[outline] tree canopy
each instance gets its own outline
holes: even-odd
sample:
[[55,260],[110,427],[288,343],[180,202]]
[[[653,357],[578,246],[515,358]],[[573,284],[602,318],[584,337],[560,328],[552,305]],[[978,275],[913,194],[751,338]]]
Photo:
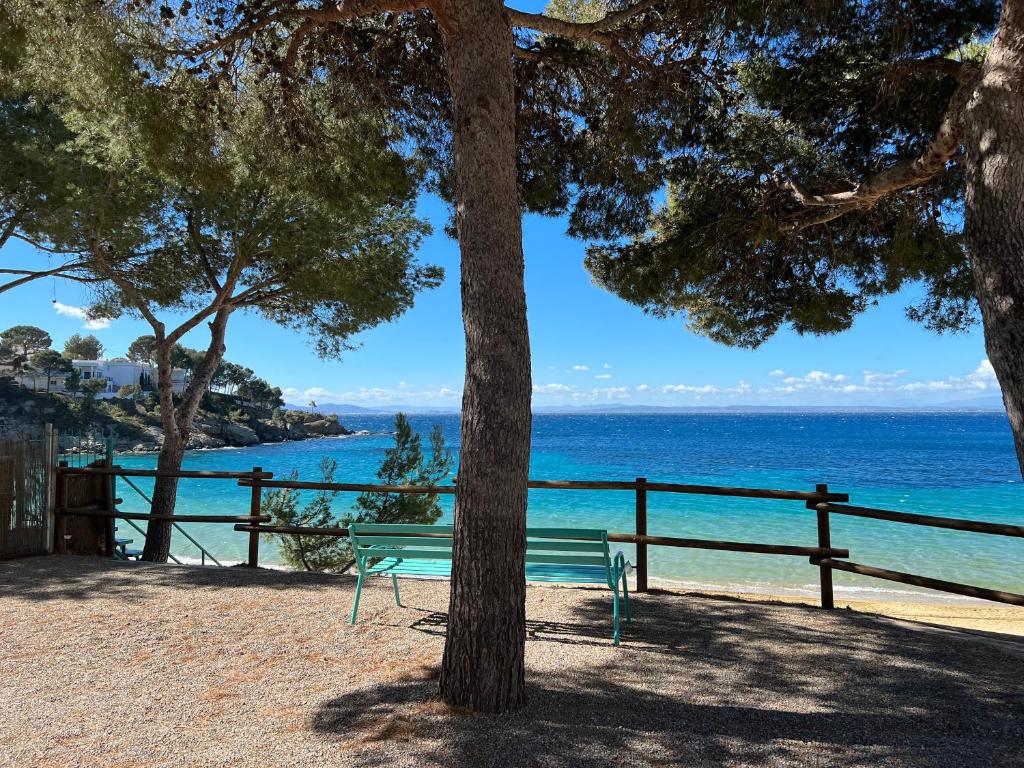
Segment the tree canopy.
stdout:
[[38,327],[27,325],[16,325],[0,333],[0,347],[7,349],[12,357],[12,363],[16,366],[25,364],[34,353],[48,349],[52,343],[49,333]]
[[83,336],[77,333],[71,335],[65,342],[63,349],[64,356],[71,359],[97,360],[101,358],[103,353],[103,345],[96,336],[90,334]]
[[924,296],[907,313],[935,330],[963,330],[976,320],[975,286],[962,235],[963,171],[956,159],[959,141],[950,136],[950,114],[975,76],[984,48],[974,42],[993,33],[998,5],[987,0],[959,3],[930,0],[894,5],[881,2],[835,2],[798,9],[801,4],[775,5],[766,17],[763,34],[748,43],[749,52],[725,68],[730,95],[714,128],[703,131],[696,151],[672,163],[667,201],[651,220],[649,232],[629,242],[593,247],[586,264],[599,283],[656,315],[684,314],[693,330],[729,344],[757,346],[786,324],[801,333],[833,333],[848,328],[858,314],[880,297],[917,283],[924,287]]

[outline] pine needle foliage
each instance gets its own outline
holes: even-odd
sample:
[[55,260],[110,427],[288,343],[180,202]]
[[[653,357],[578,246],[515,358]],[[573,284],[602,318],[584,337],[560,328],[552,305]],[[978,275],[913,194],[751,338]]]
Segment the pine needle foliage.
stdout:
[[[453,464],[452,452],[446,447],[440,423],[435,424],[429,436],[429,456],[425,455],[420,434],[413,431],[406,414],[396,414],[394,446],[386,450],[384,460],[376,475],[382,485],[436,486],[450,474]],[[346,526],[352,523],[409,524],[434,524],[442,515],[438,493],[404,493],[366,492],[359,496],[352,513],[347,515],[344,522]]]
[[[277,541],[283,561],[291,567],[307,571],[342,571],[351,561],[347,539],[317,535],[264,534],[268,540]],[[319,490],[310,502],[300,509],[300,490],[284,488],[266,493],[261,504],[261,514],[272,516],[272,525],[302,527],[334,527],[337,523],[331,509],[332,503],[339,492]],[[319,466],[322,483],[333,483],[338,462],[328,457],[323,457]],[[298,480],[298,470],[292,470],[289,480]]]

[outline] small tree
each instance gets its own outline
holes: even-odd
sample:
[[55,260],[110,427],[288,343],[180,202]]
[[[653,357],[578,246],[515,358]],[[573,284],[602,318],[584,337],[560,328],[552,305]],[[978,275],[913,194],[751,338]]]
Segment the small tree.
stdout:
[[81,389],[81,379],[78,370],[73,368],[66,378],[64,384],[64,390],[74,398]]
[[83,395],[83,398],[80,404],[80,417],[86,422],[90,421],[94,413],[96,396],[106,390],[107,383],[105,379],[90,379],[82,381],[79,386]]
[[[450,473],[453,463],[452,453],[446,448],[440,424],[435,425],[430,436],[431,451],[429,458],[424,456],[421,436],[413,431],[405,415],[396,415],[395,445],[387,449],[377,477],[384,485],[408,485],[435,486]],[[343,516],[342,525],[346,527],[353,523],[392,523],[433,524],[443,515],[437,494],[409,494],[366,492],[357,499],[354,509]],[[279,539],[283,558],[291,566],[311,571],[345,571],[353,562],[348,539],[320,535],[264,534],[271,539]],[[339,493],[331,491],[318,491],[316,497],[300,511],[298,507],[300,493],[295,489],[283,489],[266,493],[260,511],[272,517],[274,525],[319,528],[335,526],[337,522],[331,511],[331,503]],[[325,456],[320,463],[322,483],[333,483],[337,462]],[[298,472],[293,470],[289,479],[298,480]]]
[[33,354],[30,361],[33,368],[43,374],[46,378],[46,391],[50,393],[51,387],[50,379],[52,375],[58,373],[69,373],[74,370],[71,362],[55,350],[51,349],[44,349]]
[[25,367],[34,353],[49,349],[52,343],[50,335],[44,330],[35,326],[19,325],[10,328],[0,333],[0,346],[10,349],[13,354],[12,363],[16,369]]
[[[420,434],[413,431],[405,414],[396,414],[394,446],[386,450],[384,460],[376,476],[385,485],[435,486],[450,473],[453,465],[453,455],[446,447],[440,423],[435,424],[430,435],[430,457],[424,456]],[[367,492],[358,497],[353,512],[345,516],[343,522],[346,526],[352,523],[394,523],[433,524],[441,517],[442,513],[437,493],[413,494],[407,493]]]
[[[321,535],[264,534],[267,539],[278,541],[283,559],[289,566],[308,571],[342,571],[351,564],[350,549],[346,539]],[[312,527],[321,528],[335,525],[336,521],[331,511],[331,504],[339,492],[321,490],[300,512],[298,507],[300,492],[295,489],[287,488],[268,492],[261,503],[261,514],[272,516],[272,525],[299,527]],[[324,457],[319,464],[322,483],[333,483],[338,462],[328,457]],[[298,480],[298,472],[293,470],[288,479]]]
[[90,334],[85,336],[76,333],[70,336],[66,341],[63,348],[63,357],[73,360],[77,359],[82,360],[97,360],[101,358],[104,350],[103,346],[96,336]]
[[134,340],[128,347],[127,354],[129,360],[142,363],[150,363],[154,361],[154,357],[157,345],[156,337],[152,335],[142,335]]
[[119,387],[117,394],[119,398],[134,399],[143,393],[142,387],[137,384],[127,384]]

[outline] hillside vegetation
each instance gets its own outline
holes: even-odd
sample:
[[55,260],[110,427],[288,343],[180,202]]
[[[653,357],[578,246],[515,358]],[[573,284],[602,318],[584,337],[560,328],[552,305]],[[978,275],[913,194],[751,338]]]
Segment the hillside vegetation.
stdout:
[[[0,379],[0,425],[7,429],[51,423],[61,431],[72,432],[98,431],[114,437],[116,450],[142,452],[157,451],[163,439],[159,405],[153,393],[137,398],[116,398],[101,400],[53,393],[33,392],[5,379]],[[267,407],[246,401],[236,395],[206,393],[204,397],[188,443],[188,448],[214,448],[349,434],[337,416]]]

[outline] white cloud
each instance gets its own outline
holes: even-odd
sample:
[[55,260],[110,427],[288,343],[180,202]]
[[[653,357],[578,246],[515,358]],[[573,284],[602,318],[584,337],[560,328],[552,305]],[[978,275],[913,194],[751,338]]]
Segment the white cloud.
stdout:
[[90,330],[98,330],[110,327],[112,320],[105,318],[89,318],[86,308],[70,305],[66,305],[58,301],[54,301],[53,306],[59,315],[70,317],[83,321],[83,328]]
[[662,385],[661,392],[668,394],[716,394],[721,390],[712,384],[700,385],[674,384],[672,385]]
[[898,387],[899,391],[911,392],[932,391],[983,392],[991,390],[1001,391],[993,367],[988,359],[983,359],[973,371],[961,377],[951,377],[941,380],[921,381],[904,384]]
[[441,386],[418,389],[408,386],[403,388],[361,387],[353,390],[341,391],[329,389],[321,386],[313,386],[302,389],[290,387],[283,390],[283,397],[288,402],[303,404],[311,400],[324,404],[329,403],[409,404],[413,405],[424,402],[440,402],[444,404],[455,404],[461,395],[460,391],[448,386]]
[[627,387],[612,387],[600,388],[592,390],[592,393],[598,397],[602,397],[606,399],[627,399],[631,397],[631,395]]
[[649,385],[645,384],[641,384],[636,387],[636,391],[639,392],[645,392],[650,390],[651,388]]
[[585,372],[590,370],[589,366],[583,365],[573,365],[571,370],[578,372]]
[[611,379],[613,375],[609,374],[599,374],[594,376],[595,379],[604,380]]
[[607,370],[612,368],[612,365],[608,363],[604,363],[602,367]]
[[773,369],[768,375],[773,378],[781,378],[786,376],[786,372],[781,369]]
[[536,394],[548,394],[567,393],[572,391],[576,388],[574,387],[558,383],[551,383],[543,385],[533,385],[533,392]]
[[864,384],[871,385],[894,381],[902,377],[908,373],[904,368],[896,371],[887,373],[885,372],[878,372],[870,370],[863,370],[862,373]]
[[[775,385],[757,390],[759,395],[810,395],[833,394],[843,395],[864,394],[901,394],[954,392],[975,393],[999,389],[991,364],[986,358],[970,373],[960,376],[950,376],[943,379],[911,381],[906,381],[909,372],[905,369],[888,372],[879,372],[865,369],[861,371],[862,383],[853,383],[847,375],[813,370],[803,376],[785,376]],[[774,371],[770,375],[779,380]]]

